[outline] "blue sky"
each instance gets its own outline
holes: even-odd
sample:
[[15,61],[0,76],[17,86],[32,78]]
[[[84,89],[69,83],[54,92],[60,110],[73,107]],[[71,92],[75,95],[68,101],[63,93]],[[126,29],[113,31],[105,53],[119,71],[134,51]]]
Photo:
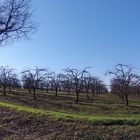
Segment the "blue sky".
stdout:
[[35,10],[34,15],[34,19],[40,24],[38,30],[32,35],[30,40],[21,40],[14,42],[9,43],[6,47],[0,48],[0,65],[8,65],[14,67],[19,70],[23,69],[27,67],[32,67],[36,66],[49,68],[50,70],[59,71],[64,68],[68,67],[83,68],[88,65],[93,68],[89,70],[95,75],[97,75],[105,79],[104,74],[107,69],[111,69],[118,63],[132,64],[136,67],[138,72],[140,71],[140,4],[140,0],[39,0],[32,0],[32,5]]

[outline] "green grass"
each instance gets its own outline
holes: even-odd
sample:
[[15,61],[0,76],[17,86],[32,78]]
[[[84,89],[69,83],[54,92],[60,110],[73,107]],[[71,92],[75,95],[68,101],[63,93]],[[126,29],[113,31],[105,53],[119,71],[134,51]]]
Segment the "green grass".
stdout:
[[94,96],[90,95],[90,100],[86,100],[86,94],[81,93],[80,96],[80,100],[79,104],[75,104],[75,94],[73,93],[72,92],[69,96],[67,93],[61,92],[58,93],[58,97],[55,97],[55,93],[51,91],[51,92],[47,93],[44,91],[37,91],[37,100],[33,100],[33,95],[29,94],[27,90],[16,90],[11,93],[9,91],[5,97],[1,95],[0,98],[0,106],[3,106],[15,109],[21,111],[29,113],[44,115],[46,115],[57,119],[68,120],[73,120],[86,121],[95,124],[105,124],[109,125],[118,124],[127,124],[136,125],[140,124],[140,97],[129,97],[129,106],[127,107],[124,102],[123,102],[116,96],[115,96],[108,94],[97,95],[93,97]]
[[[69,96],[67,93],[61,92],[58,93],[58,97],[55,97],[55,93],[52,91],[48,93],[44,91],[37,91],[37,99],[35,100],[33,99],[33,95],[29,94],[27,90],[14,90],[11,92],[7,92],[7,96],[0,95],[0,108],[1,112],[0,127],[0,134],[6,134],[2,136],[5,140],[18,139],[34,139],[38,140],[43,139],[60,139],[75,139],[75,134],[78,140],[79,139],[125,139],[129,140],[134,139],[138,139],[140,136],[140,97],[135,97],[133,96],[129,97],[129,106],[127,107],[123,101],[116,96],[108,94],[99,94],[94,96],[90,95],[90,100],[86,100],[86,94],[80,93],[80,100],[79,104],[75,104],[75,94],[71,93]],[[37,127],[39,129],[33,129]],[[40,139],[40,133],[42,137]]]
[[115,124],[122,125],[128,124],[131,125],[140,125],[140,117],[139,115],[135,116],[127,116],[119,117],[111,116],[105,115],[107,116],[100,115],[90,116],[92,115],[87,115],[79,113],[80,114],[73,113],[73,114],[61,112],[47,110],[43,109],[39,109],[31,107],[24,106],[9,102],[4,102],[0,101],[0,106],[5,107],[7,107],[12,109],[16,109],[16,110],[28,113],[30,113],[38,115],[46,115],[50,117],[52,117],[56,119],[67,120],[76,120],[89,122],[98,125],[117,125]]

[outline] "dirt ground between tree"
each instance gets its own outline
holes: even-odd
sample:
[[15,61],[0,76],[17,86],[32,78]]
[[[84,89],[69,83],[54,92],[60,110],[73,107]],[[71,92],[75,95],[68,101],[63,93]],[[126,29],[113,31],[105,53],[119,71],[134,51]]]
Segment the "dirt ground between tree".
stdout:
[[15,110],[3,107],[0,107],[0,140],[130,140],[140,140],[140,126],[117,125],[113,126],[100,126],[89,124],[91,123],[82,122],[74,120],[58,120],[49,118],[46,116],[42,116],[30,114],[24,112],[20,112]]

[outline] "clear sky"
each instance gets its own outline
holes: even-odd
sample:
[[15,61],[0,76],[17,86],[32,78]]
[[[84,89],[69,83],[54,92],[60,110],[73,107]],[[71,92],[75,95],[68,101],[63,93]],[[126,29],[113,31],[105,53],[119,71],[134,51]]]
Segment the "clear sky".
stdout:
[[29,67],[39,66],[42,67],[48,67],[50,70],[59,71],[64,68],[68,67],[83,68],[88,65],[93,68],[89,70],[94,74],[104,78],[104,74],[107,69],[111,69],[118,63],[132,64],[140,70],[140,0],[32,0],[32,4],[34,11],[34,19],[40,24],[38,30],[32,35],[30,40],[21,40],[17,42],[13,42],[7,45],[6,47],[0,48],[0,65],[8,65],[14,67],[19,70]]

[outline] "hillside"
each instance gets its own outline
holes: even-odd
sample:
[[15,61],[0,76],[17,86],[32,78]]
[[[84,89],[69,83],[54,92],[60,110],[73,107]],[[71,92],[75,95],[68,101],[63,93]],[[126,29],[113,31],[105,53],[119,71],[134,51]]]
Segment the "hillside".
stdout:
[[38,139],[53,139],[101,139],[114,139],[118,140],[129,139],[140,139],[140,98],[134,97],[130,97],[130,104],[127,108],[118,97],[113,96],[109,94],[104,95],[97,95],[94,97],[91,96],[89,101],[84,94],[80,94],[80,104],[75,104],[74,100],[75,98],[74,93],[68,95],[65,93],[58,93],[58,97],[55,97],[54,93],[52,92],[46,94],[44,91],[38,91],[36,100],[33,100],[31,95],[24,91],[14,91],[11,93],[7,94],[7,96],[0,96],[0,110],[1,114],[0,127],[0,134],[1,139]]

